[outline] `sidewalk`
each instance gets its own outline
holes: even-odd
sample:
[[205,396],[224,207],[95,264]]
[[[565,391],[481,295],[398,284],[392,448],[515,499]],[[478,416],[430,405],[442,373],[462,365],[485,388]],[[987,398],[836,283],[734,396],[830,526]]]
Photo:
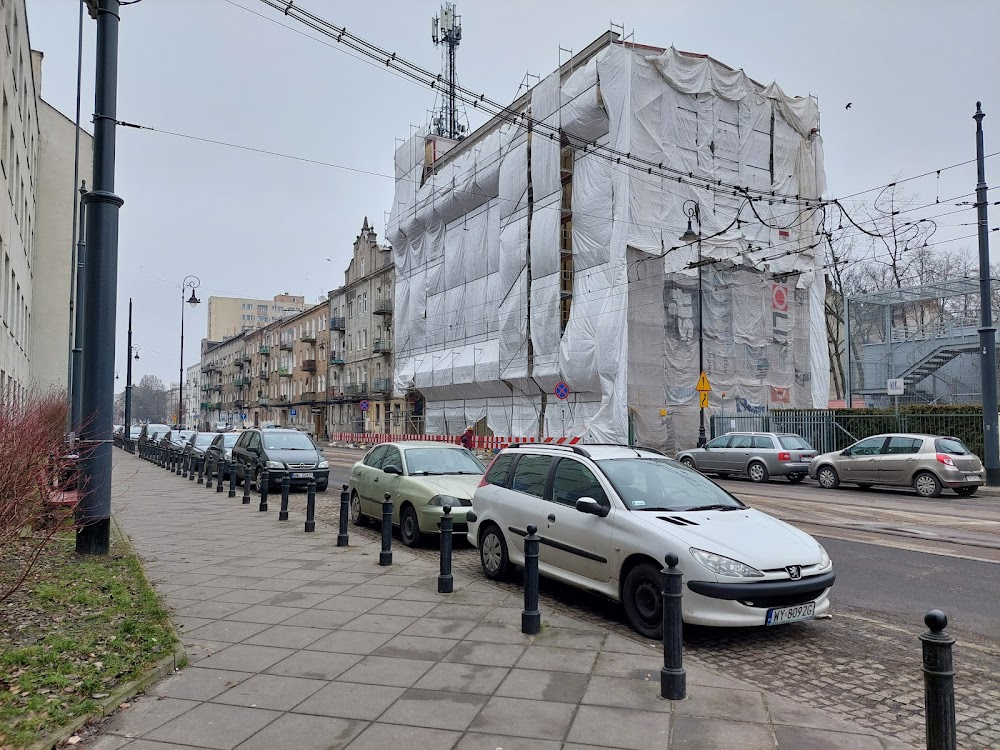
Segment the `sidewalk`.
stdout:
[[240,500],[183,480],[121,451],[115,451],[115,515],[144,561],[148,575],[171,609],[192,666],[162,681],[107,722],[82,747],[139,750],[191,748],[388,750],[394,748],[481,750],[687,749],[767,750],[897,750],[903,747],[824,713],[695,666],[687,665],[688,700],[675,702],[659,699],[659,650],[567,617],[542,611],[543,633],[533,637],[520,634],[521,597],[495,588],[484,578],[455,577],[455,594],[436,594],[437,567],[396,547],[393,567],[378,567],[378,545],[353,537],[350,548],[336,548],[336,530],[318,521],[316,533],[303,533],[304,494],[293,495],[291,520],[279,524],[274,495],[267,514],[258,512],[258,496],[246,507]]

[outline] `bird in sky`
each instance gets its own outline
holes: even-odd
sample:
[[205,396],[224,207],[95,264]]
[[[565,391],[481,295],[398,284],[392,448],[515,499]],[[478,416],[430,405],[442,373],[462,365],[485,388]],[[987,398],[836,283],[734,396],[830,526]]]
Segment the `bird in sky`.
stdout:
[[845,107],[846,110],[849,110],[852,106],[852,102],[849,102]]

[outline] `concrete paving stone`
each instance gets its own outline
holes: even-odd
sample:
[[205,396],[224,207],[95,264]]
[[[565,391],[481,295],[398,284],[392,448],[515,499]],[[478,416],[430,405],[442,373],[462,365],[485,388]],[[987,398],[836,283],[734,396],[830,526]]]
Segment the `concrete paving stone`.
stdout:
[[337,681],[329,684],[295,707],[295,714],[310,714],[371,721],[377,718],[400,696],[405,692],[405,688],[359,684]]
[[134,738],[140,737],[173,719],[186,713],[199,705],[198,701],[158,696],[144,696],[132,701],[128,709],[116,713],[104,728],[105,733]]
[[662,650],[659,643],[641,640],[636,640],[614,633],[609,633],[606,638],[601,650],[605,652],[611,652],[646,655],[647,654],[659,654],[662,660]]
[[663,656],[652,651],[647,654],[634,654],[610,652],[603,652],[598,655],[593,672],[597,675],[641,679],[658,677],[659,671],[663,664]]
[[97,737],[90,741],[86,745],[87,750],[118,750],[130,742],[130,738],[112,735],[106,735]]
[[186,634],[181,634],[181,640],[184,647],[185,654],[190,664],[195,664],[211,656],[232,645],[230,642],[206,641],[188,638]]
[[[262,579],[259,577],[237,576],[224,576],[217,579],[220,585],[215,588],[231,590],[235,589],[237,590],[245,588],[252,588]],[[210,581],[205,584],[210,586],[214,582]]]
[[267,669],[266,673],[281,675],[324,680],[332,680],[354,665],[364,657],[359,654],[348,654],[317,651],[298,651]]
[[512,667],[524,652],[524,646],[513,644],[502,644],[480,643],[468,641],[461,641],[444,657],[443,661],[490,666]]
[[313,608],[304,610],[295,610],[299,613],[286,620],[281,624],[326,629],[330,629],[343,626],[359,616],[353,612],[348,612]]
[[673,730],[671,750],[717,750],[722,747],[728,750],[774,750],[776,744],[769,726],[722,720],[717,718],[708,719],[682,715],[673,717]]
[[338,583],[328,581],[316,580],[312,580],[307,582],[295,589],[296,592],[318,594],[324,594],[327,596],[335,596],[344,593],[356,584]]
[[563,740],[573,720],[577,707],[573,704],[493,696],[470,726],[471,731],[553,740]]
[[168,582],[172,584],[191,585],[201,584],[219,577],[217,574],[209,573],[158,573],[154,573],[153,580],[158,581]]
[[[542,628],[542,632],[535,637],[535,644],[540,645],[580,649],[590,651],[597,651],[601,649],[605,636],[605,631],[582,630],[556,627],[550,625]],[[543,623],[547,622],[544,612],[542,616]]]
[[319,580],[339,584],[346,584],[361,585],[373,578],[375,574],[344,571],[336,571]]
[[371,609],[372,614],[402,615],[404,616],[421,617],[427,614],[437,606],[432,602],[427,602],[389,599]]
[[274,597],[274,591],[269,591],[259,590],[251,588],[242,588],[240,589],[232,590],[221,593],[212,600],[216,601],[244,603],[248,605],[258,604]]
[[298,589],[280,594],[261,603],[268,606],[287,606],[301,608],[309,608],[317,605],[327,600],[332,595],[325,593],[321,594],[300,592]]
[[212,698],[212,702],[234,705],[288,711],[326,685],[324,680],[303,678],[271,674],[257,674]]
[[[598,706],[580,706],[566,739],[568,743],[580,743],[608,748],[625,748],[629,750],[660,750],[669,746],[671,717],[666,713]],[[730,750],[726,744],[712,747]]]
[[542,740],[535,738],[527,738],[471,732],[466,732],[454,750],[496,750],[500,748],[504,750],[560,750],[561,743],[557,741]]
[[420,689],[492,695],[510,670],[504,667],[490,667],[479,665],[452,663],[437,663],[415,683],[414,687]]
[[454,692],[416,689],[409,689],[379,718],[379,722],[402,724],[433,728],[463,730],[471,723],[488,699],[486,695],[471,695]]
[[764,723],[768,721],[762,694],[758,691],[735,690],[726,688],[717,688],[691,684],[687,689],[687,700],[675,702],[674,710],[678,714],[749,722]]
[[339,630],[327,635],[307,647],[311,650],[367,655],[374,651],[392,638],[394,634],[382,633],[376,633],[361,631]]
[[518,644],[527,645],[533,641],[534,637],[521,633],[519,622],[518,627],[486,623],[479,623],[465,636],[464,640],[503,644]]
[[186,633],[190,638],[235,643],[241,642],[268,628],[268,624],[222,620],[211,620],[208,624]]
[[405,590],[404,587],[398,586],[378,585],[374,582],[367,582],[356,585],[352,588],[350,593],[355,596],[388,599],[393,597]]
[[260,590],[269,590],[277,592],[285,592],[293,590],[305,584],[304,581],[280,577],[258,579],[257,583],[253,584],[253,588]]
[[177,615],[183,617],[197,617],[215,619],[221,619],[227,616],[248,608],[248,604],[233,602],[223,602],[212,600],[206,600],[175,609]]
[[205,703],[193,709],[180,718],[172,720],[148,735],[148,739],[157,741],[199,746],[219,750],[229,750],[256,733],[280,716],[279,712],[260,709]]
[[[686,677],[688,685],[701,685],[720,688],[728,688],[740,690],[755,689],[750,684],[740,681],[706,668],[691,664],[685,664]],[[657,659],[662,661],[662,653],[657,653]]]
[[190,617],[180,617],[174,616],[171,619],[176,630],[181,631],[190,632],[204,625],[215,622],[215,619]]
[[195,701],[206,701],[251,677],[253,673],[200,668],[196,666],[190,666],[164,678],[149,688],[148,695],[177,698]]
[[370,655],[365,657],[353,667],[341,675],[339,679],[350,682],[398,687],[410,687],[434,665],[434,661],[401,658],[383,657]]
[[451,750],[461,736],[461,732],[391,724],[376,723],[370,726],[350,744],[350,750],[413,750],[413,748],[424,748],[436,750]]
[[495,694],[501,696],[577,704],[587,691],[590,675],[566,672],[554,672],[534,670],[512,669]]
[[333,631],[329,629],[283,625],[275,625],[243,641],[251,645],[275,646],[287,648],[302,649]]
[[523,608],[503,606],[495,608],[487,615],[482,619],[483,623],[492,624],[505,625],[504,626],[520,628]]
[[206,658],[199,663],[202,668],[221,669],[259,673],[293,653],[292,649],[242,644],[235,644]]
[[441,638],[417,636],[397,635],[374,652],[374,655],[381,656],[438,661],[457,644],[459,640]]
[[347,594],[340,594],[332,596],[325,601],[312,608],[317,609],[350,612],[362,614],[381,604],[385,600],[365,597],[358,597]]
[[588,688],[581,702],[585,704],[637,709],[658,712],[671,712],[671,702],[660,698],[659,676],[646,680],[606,677],[596,675],[591,677]]
[[490,605],[471,605],[447,603],[440,603],[426,614],[431,617],[441,619],[460,620],[480,622],[495,608]]
[[475,627],[476,622],[453,620],[446,620],[428,617],[421,617],[401,632],[402,635],[409,635],[460,639]]
[[852,733],[844,733],[821,729],[786,726],[778,726],[774,728],[779,750],[883,750],[881,742],[874,736]]
[[219,594],[234,590],[230,587],[190,586],[186,586],[168,593],[168,596],[174,599],[179,599],[190,600],[196,602],[216,598]]
[[280,606],[258,605],[247,606],[227,617],[226,619],[265,624],[277,624],[289,619],[307,610],[303,608]]
[[128,750],[202,750],[206,746],[198,745],[184,745],[183,747],[172,743],[165,743],[143,739],[132,741],[122,747]]
[[767,694],[765,700],[771,721],[775,725],[787,725],[843,732],[858,731],[858,725],[844,721],[821,710],[775,694]]
[[528,646],[516,664],[517,668],[524,669],[571,672],[578,673],[590,673],[597,657],[597,652],[548,646]]
[[424,588],[416,588],[407,589],[392,598],[395,600],[402,600],[415,601],[432,602],[436,604],[440,604],[443,595],[437,592],[436,589]]
[[367,722],[330,717],[299,714],[285,714],[246,741],[238,746],[236,750],[274,750],[278,748],[294,748],[294,750],[342,750],[367,726]]
[[376,615],[368,613],[360,615],[344,625],[342,629],[361,630],[369,632],[397,634],[415,621],[415,617],[391,615]]

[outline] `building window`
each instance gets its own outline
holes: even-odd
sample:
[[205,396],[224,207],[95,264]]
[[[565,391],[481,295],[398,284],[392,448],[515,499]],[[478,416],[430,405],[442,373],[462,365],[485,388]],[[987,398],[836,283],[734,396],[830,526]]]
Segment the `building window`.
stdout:
[[365,275],[365,259],[361,257],[360,264],[360,275],[363,276]]
[[367,304],[367,293],[365,292],[362,296],[362,312],[367,313],[368,309]]

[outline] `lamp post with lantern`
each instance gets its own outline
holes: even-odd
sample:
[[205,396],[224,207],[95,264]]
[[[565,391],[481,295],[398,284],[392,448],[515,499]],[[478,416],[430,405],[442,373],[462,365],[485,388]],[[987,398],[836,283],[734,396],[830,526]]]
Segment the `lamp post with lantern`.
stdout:
[[[193,307],[201,303],[194,292],[200,285],[200,280],[197,276],[189,275],[183,281],[181,287],[182,291],[181,298],[180,357],[179,382],[178,419],[178,427],[183,429],[185,412],[184,407],[184,302]],[[189,287],[191,291],[189,299],[185,299],[186,291]]]

